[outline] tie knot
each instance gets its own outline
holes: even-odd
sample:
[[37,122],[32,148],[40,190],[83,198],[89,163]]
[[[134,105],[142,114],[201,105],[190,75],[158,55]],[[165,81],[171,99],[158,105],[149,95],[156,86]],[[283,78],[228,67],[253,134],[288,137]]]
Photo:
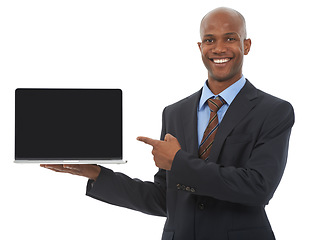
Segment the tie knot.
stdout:
[[222,107],[225,102],[226,101],[219,99],[218,97],[215,99],[208,99],[208,105],[210,109],[212,112],[216,112]]

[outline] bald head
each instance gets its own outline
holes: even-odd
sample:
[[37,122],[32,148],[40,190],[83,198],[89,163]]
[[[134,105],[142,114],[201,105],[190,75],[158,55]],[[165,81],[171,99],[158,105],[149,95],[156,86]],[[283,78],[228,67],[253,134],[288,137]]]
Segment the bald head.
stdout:
[[246,28],[246,24],[245,19],[242,14],[237,11],[233,9],[224,7],[220,7],[213,10],[207,13],[203,18],[201,22],[200,29],[200,31],[201,39],[204,34],[204,30],[207,24],[212,24],[218,22],[232,22],[236,23],[239,27],[241,36],[242,39],[246,39],[247,35]]

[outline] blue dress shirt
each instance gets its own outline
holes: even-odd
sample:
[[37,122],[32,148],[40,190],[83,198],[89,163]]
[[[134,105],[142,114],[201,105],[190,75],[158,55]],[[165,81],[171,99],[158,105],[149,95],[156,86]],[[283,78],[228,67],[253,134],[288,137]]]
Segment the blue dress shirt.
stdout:
[[209,88],[208,89],[207,80],[204,85],[202,92],[197,111],[197,115],[198,125],[197,129],[198,133],[198,146],[199,146],[203,137],[204,132],[208,124],[210,116],[210,109],[207,103],[206,103],[209,98],[215,98],[218,96],[225,100],[226,102],[217,112],[219,123],[221,122],[227,110],[234,99],[239,92],[243,87],[245,85],[246,81],[243,75],[242,75],[241,79],[240,79],[219,94],[215,96]]

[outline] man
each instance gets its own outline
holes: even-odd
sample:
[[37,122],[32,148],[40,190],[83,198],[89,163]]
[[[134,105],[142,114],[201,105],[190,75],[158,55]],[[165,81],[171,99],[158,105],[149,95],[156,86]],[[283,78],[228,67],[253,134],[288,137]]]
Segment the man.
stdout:
[[203,62],[208,71],[208,80],[201,90],[186,98],[164,109],[161,141],[139,136],[137,139],[153,146],[154,161],[159,170],[154,178],[154,182],[143,182],[136,179],[132,179],[121,173],[116,173],[106,168],[93,165],[41,165],[56,171],[65,172],[88,177],[87,195],[102,201],[140,211],[149,214],[167,217],[162,238],[164,240],[174,239],[181,240],[203,239],[220,240],[270,240],[275,239],[264,209],[273,195],[281,179],[286,163],[290,133],[294,122],[294,114],[292,106],[287,102],[267,94],[255,88],[242,74],[243,57],[249,53],[252,41],[246,38],[245,20],[242,15],[233,9],[217,8],[206,15],[202,20],[200,30],[202,42],[198,43]]

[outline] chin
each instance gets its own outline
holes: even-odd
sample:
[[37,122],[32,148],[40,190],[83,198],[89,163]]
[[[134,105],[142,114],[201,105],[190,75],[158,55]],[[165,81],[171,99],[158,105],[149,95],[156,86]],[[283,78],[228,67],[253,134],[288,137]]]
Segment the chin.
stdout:
[[229,78],[213,78],[215,81],[220,82],[225,82],[231,79]]
[[235,76],[229,75],[213,75],[211,76],[215,81],[220,82],[224,82],[232,80],[232,78]]
[[236,81],[240,79],[242,75],[242,73],[235,73],[235,74],[231,72],[222,72],[224,73],[213,74],[209,74],[209,78],[210,77],[216,81],[219,82]]

